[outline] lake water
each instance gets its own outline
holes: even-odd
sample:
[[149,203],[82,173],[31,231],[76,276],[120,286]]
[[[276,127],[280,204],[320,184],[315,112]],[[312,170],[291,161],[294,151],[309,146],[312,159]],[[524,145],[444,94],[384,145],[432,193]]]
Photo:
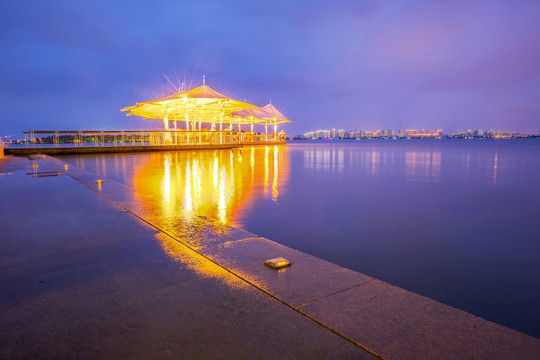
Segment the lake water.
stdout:
[[78,166],[131,186],[138,191],[153,194],[160,205],[151,211],[170,211],[179,206],[241,228],[299,250],[401,287],[520,331],[540,338],[540,140],[520,140],[419,140],[311,141],[291,142],[287,145],[215,151],[163,152],[133,154],[73,156],[61,158]]

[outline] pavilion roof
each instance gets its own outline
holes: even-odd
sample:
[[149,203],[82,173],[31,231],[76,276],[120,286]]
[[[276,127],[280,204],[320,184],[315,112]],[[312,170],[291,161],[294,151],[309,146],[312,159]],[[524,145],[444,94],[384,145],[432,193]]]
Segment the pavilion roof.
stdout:
[[234,112],[230,115],[237,117],[250,118],[260,119],[260,120],[269,118],[270,114],[261,109],[263,108],[255,107],[257,108],[254,108],[246,109]]
[[128,115],[138,115],[147,118],[162,119],[166,117],[170,119],[193,115],[196,114],[200,116],[216,116],[220,114],[229,114],[232,112],[257,107],[256,105],[250,104],[233,99],[214,90],[203,83],[203,85],[188,91],[180,91],[161,99],[154,100],[143,102],[138,102],[133,106],[122,108],[122,111],[129,111]]
[[285,122],[290,122],[290,120],[285,117],[272,103],[270,103],[260,108],[270,115],[271,118],[276,118]]

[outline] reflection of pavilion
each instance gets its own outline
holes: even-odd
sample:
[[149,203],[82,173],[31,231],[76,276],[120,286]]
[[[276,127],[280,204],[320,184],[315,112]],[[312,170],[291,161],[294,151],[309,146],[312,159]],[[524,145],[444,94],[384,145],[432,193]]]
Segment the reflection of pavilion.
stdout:
[[[163,144],[206,144],[241,143],[276,142],[284,141],[284,132],[278,133],[278,124],[291,122],[270,103],[264,107],[260,107],[233,99],[214,90],[206,85],[203,77],[203,85],[187,91],[183,87],[177,92],[164,98],[145,102],[139,102],[133,106],[123,108],[122,111],[128,111],[127,115],[134,115],[141,116],[146,119],[158,119],[163,121],[165,132],[158,138],[151,139],[150,143]],[[255,134],[254,126],[261,125],[265,128],[264,136]],[[273,126],[273,132],[268,135],[268,126]],[[242,129],[242,125],[249,125],[249,131]],[[171,121],[174,131],[170,128]],[[179,124],[184,128],[179,130]],[[238,127],[234,132],[234,125]]]
[[151,203],[144,207],[151,213],[153,218],[159,217],[162,221],[173,219],[180,208],[196,214],[218,219],[221,223],[242,226],[242,214],[248,212],[257,198],[267,198],[277,202],[280,193],[288,180],[288,167],[287,148],[281,146],[245,147],[243,150],[224,150],[218,151],[153,153],[145,164],[135,170],[133,185],[139,194],[151,195]]

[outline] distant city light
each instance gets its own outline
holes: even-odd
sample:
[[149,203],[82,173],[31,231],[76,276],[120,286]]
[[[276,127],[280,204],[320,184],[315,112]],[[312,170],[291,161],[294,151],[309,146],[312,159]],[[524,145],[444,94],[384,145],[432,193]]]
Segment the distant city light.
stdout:
[[435,130],[415,129],[407,129],[400,127],[397,133],[392,129],[378,130],[371,131],[367,130],[337,130],[334,128],[330,130],[315,130],[296,137],[297,138],[312,140],[350,139],[360,140],[363,139],[424,139],[433,138],[437,139],[446,138],[456,138],[471,139],[475,138],[492,139],[522,138],[539,136],[537,135],[523,135],[514,131],[482,130],[476,130],[458,131],[451,134],[444,134],[442,129]]

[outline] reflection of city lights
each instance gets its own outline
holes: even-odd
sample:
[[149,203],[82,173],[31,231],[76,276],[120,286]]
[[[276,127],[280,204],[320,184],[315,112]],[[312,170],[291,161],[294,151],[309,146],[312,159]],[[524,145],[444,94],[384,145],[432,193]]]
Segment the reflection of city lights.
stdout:
[[496,152],[495,155],[494,159],[493,174],[493,184],[496,184],[497,177],[498,161],[498,152]]
[[372,151],[371,156],[371,173],[374,175],[378,173],[379,167],[380,163],[379,165],[380,154],[379,151]]
[[428,181],[435,182],[439,181],[441,164],[441,155],[440,151],[407,151],[405,154],[405,179],[411,181]]

